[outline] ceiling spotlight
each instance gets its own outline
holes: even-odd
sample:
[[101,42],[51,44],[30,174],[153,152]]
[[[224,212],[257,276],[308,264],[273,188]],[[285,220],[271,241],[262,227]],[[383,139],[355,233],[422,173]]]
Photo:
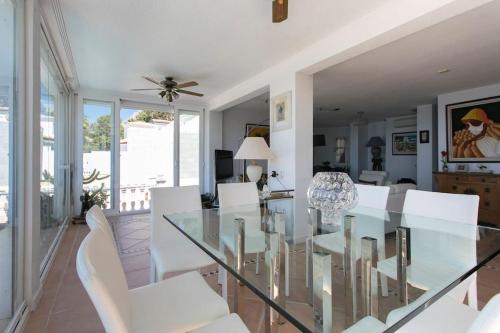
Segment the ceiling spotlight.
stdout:
[[440,69],[436,72],[439,74],[444,74],[450,72],[450,69],[446,68],[441,68],[443,69]]

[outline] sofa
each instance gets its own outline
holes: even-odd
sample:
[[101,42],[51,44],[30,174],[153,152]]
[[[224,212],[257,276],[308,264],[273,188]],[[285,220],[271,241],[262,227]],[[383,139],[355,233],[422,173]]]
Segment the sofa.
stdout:
[[418,187],[414,184],[410,183],[392,184],[392,182],[387,180],[388,176],[388,173],[384,171],[377,171],[363,170],[361,174],[358,179],[358,182],[362,184],[368,184],[376,186],[389,186],[390,190],[387,205],[387,210],[397,212],[402,212],[402,210],[407,190],[411,189],[415,189]]

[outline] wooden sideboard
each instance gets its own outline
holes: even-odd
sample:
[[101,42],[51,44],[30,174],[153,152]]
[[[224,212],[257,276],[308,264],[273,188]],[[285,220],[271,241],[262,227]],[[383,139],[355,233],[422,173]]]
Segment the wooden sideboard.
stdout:
[[483,222],[495,225],[500,228],[500,174],[467,172],[434,172],[438,192],[454,193],[461,194],[476,194],[480,196],[479,211],[479,222]]

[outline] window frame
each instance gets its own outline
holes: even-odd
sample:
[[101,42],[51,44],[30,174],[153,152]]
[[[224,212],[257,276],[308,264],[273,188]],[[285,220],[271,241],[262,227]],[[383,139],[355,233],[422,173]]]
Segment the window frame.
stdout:
[[111,145],[112,156],[111,160],[113,201],[113,207],[105,210],[105,214],[109,216],[148,213],[150,209],[139,210],[120,212],[120,137],[119,133],[120,123],[120,114],[122,107],[139,108],[153,108],[153,110],[161,110],[174,112],[174,159],[173,163],[174,173],[174,186],[179,186],[179,147],[180,143],[179,136],[179,117],[180,113],[186,113],[190,114],[197,113],[200,115],[199,124],[199,184],[200,190],[202,193],[204,181],[204,109],[199,107],[194,107],[183,105],[178,106],[161,104],[135,98],[121,98],[117,96],[92,90],[80,92],[77,97],[77,113],[75,116],[76,123],[75,158],[76,164],[73,179],[75,185],[73,188],[73,195],[75,199],[75,213],[79,212],[81,208],[80,197],[83,187],[83,108],[85,99],[97,102],[113,103],[113,107],[112,146]]

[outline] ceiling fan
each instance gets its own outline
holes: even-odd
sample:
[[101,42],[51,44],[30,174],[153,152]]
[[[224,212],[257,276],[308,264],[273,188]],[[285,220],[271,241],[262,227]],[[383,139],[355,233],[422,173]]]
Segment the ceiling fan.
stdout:
[[159,82],[149,77],[143,76],[144,79],[159,86],[159,88],[150,88],[132,89],[132,91],[138,91],[161,90],[158,94],[161,98],[165,98],[168,102],[172,102],[178,99],[180,95],[178,94],[185,94],[200,97],[204,96],[202,94],[182,89],[184,88],[196,86],[199,84],[195,81],[191,81],[183,83],[178,83],[172,79],[174,77],[167,77],[163,80]]
[[272,5],[272,22],[275,23],[279,23],[287,19],[288,17],[288,0],[273,0]]

